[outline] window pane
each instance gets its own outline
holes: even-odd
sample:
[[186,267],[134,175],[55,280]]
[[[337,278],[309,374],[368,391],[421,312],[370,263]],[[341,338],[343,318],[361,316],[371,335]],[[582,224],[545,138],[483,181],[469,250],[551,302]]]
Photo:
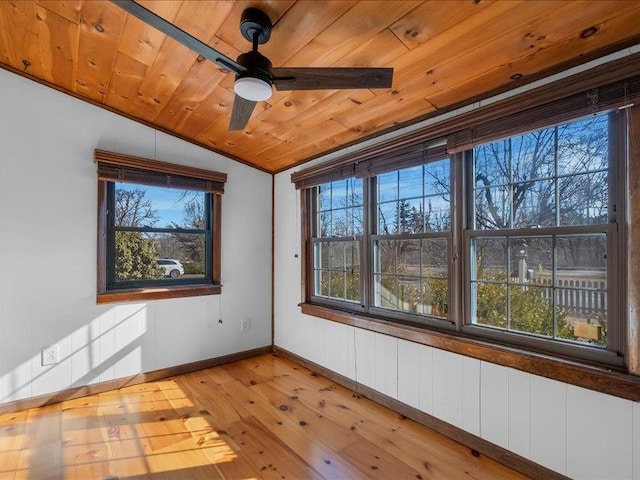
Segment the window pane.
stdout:
[[398,310],[414,313],[423,313],[423,304],[422,306],[423,296],[421,293],[421,282],[419,278],[405,277],[398,277]]
[[329,259],[330,257],[329,252],[329,248],[332,243],[326,242],[315,243],[314,250],[315,248],[314,265],[315,268],[328,269],[329,267]]
[[331,234],[331,210],[326,212],[319,212],[318,217],[318,229],[317,236],[322,237],[329,237]]
[[115,199],[114,222],[115,226],[136,227],[144,227],[205,229],[205,202],[206,194],[202,192],[115,182]]
[[511,237],[509,238],[510,254],[510,282],[524,284],[550,284],[552,280],[553,258],[552,237]]
[[340,180],[342,181],[331,182],[331,209],[333,210],[347,207],[347,180]]
[[500,284],[477,282],[472,282],[472,300],[473,310],[475,314],[472,318],[473,323],[502,328],[507,328],[506,299],[506,285]]
[[351,235],[351,226],[349,223],[347,216],[347,209],[340,209],[338,210],[334,210],[331,212],[332,216],[332,225],[331,236],[346,236]]
[[475,191],[475,215],[476,229],[501,229],[510,227],[511,203],[510,189],[507,185],[502,187],[485,188]]
[[443,196],[432,196],[424,198],[424,211],[425,231],[432,232],[447,231],[451,229],[451,211],[450,200],[448,194]]
[[423,281],[422,299],[423,309],[422,313],[429,315],[447,318],[448,316],[449,294],[447,277],[443,278],[424,278]]
[[398,199],[398,172],[390,172],[378,176],[378,202],[386,202],[393,201]]
[[583,288],[587,281],[577,280],[568,280],[561,283],[568,284],[568,288],[555,288],[555,305],[558,322],[558,336],[565,339],[602,346],[606,346],[607,324],[606,286],[604,281],[595,283],[602,288]]
[[343,299],[345,298],[345,276],[344,272],[340,271],[329,271],[329,296],[334,298]]
[[356,302],[360,302],[361,297],[360,288],[360,275],[359,270],[355,269],[352,273],[345,273],[346,289],[346,300]]
[[507,240],[504,238],[478,238],[473,240],[472,244],[474,253],[473,260],[474,258],[472,280],[488,280],[501,282],[505,282],[507,277]]
[[521,332],[552,337],[554,333],[553,316],[553,310],[551,288],[525,286],[519,285],[509,285],[509,329]]
[[204,278],[206,257],[205,250],[206,238],[204,234],[148,233],[115,231],[115,281],[139,281],[190,278]]
[[556,222],[555,193],[555,182],[551,180],[533,182],[519,183],[513,185],[513,228],[540,227],[554,226]]
[[396,273],[397,259],[397,241],[380,241],[376,243],[376,273],[389,273],[394,274]]
[[559,179],[560,221],[561,225],[574,225],[605,224],[608,220],[608,177],[607,172],[596,172],[596,173],[577,175]]
[[416,199],[404,200],[399,203],[399,233],[419,233],[423,231],[423,222],[424,218],[423,211],[422,198]]
[[508,140],[503,140],[474,148],[474,177],[476,188],[484,188],[495,185],[507,184],[510,180],[510,164],[509,151],[510,149]]
[[331,184],[326,184],[316,187],[318,188],[317,203],[317,207],[318,211],[326,211],[331,209]]
[[348,191],[347,206],[350,207],[362,206],[364,202],[363,193],[363,180],[352,178],[347,180],[348,187]]
[[329,297],[329,270],[315,270],[314,273],[315,288],[314,291],[315,295]]
[[437,195],[435,194],[446,196],[450,193],[450,159],[444,159],[442,160],[428,163],[424,167],[424,191],[425,195]]
[[419,277],[421,272],[421,244],[420,240],[402,240],[391,243],[397,243],[398,259],[397,273],[400,275],[407,275]]
[[570,175],[608,169],[608,115],[600,115],[587,118],[558,127],[558,175]]
[[363,232],[363,207],[361,206],[359,207],[353,207],[347,211],[348,216],[348,220],[351,227],[351,235],[361,235]]
[[401,199],[417,198],[423,196],[423,167],[421,166],[403,169],[399,171],[399,194]]
[[392,309],[397,309],[398,303],[398,294],[397,277],[392,275],[375,275],[374,279],[375,305],[380,307]]
[[556,240],[556,271],[557,279],[573,277],[589,282],[601,281],[602,280],[606,281],[606,260],[607,256],[606,245],[606,234],[601,234],[589,235],[585,234],[583,235],[574,235],[558,236]]
[[421,256],[422,268],[421,275],[425,277],[436,277],[447,278],[448,274],[448,258],[447,239],[423,239],[421,243],[422,257]]
[[397,233],[398,223],[398,203],[394,202],[382,203],[378,205],[378,234],[392,234]]
[[517,183],[547,178],[551,178],[555,176],[555,128],[549,128],[532,132],[510,139],[511,167],[511,181]]
[[345,251],[343,242],[330,242],[329,245],[329,268],[332,270],[345,270]]

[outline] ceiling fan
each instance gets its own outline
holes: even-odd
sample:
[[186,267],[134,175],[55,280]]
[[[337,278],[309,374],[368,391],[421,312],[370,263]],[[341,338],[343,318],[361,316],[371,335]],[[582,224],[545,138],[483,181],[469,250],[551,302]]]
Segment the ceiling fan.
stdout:
[[229,130],[243,130],[249,120],[257,102],[266,100],[272,96],[272,86],[281,91],[302,90],[335,89],[390,88],[392,84],[393,68],[348,67],[301,68],[273,67],[269,59],[258,52],[258,45],[269,41],[273,25],[269,17],[258,8],[247,8],[241,15],[240,30],[244,38],[252,43],[252,50],[239,56],[236,62],[132,0],[110,0],[117,6],[226,70],[237,75],[234,85],[235,97],[230,121]]

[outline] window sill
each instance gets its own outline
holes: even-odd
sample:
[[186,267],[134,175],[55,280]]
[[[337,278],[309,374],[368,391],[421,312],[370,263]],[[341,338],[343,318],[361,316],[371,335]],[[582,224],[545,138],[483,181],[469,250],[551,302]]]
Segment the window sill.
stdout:
[[587,365],[583,363],[500,345],[454,333],[450,333],[392,323],[363,315],[349,313],[334,309],[307,303],[301,305],[302,313],[368,330],[493,363],[618,397],[634,401],[640,401],[640,378],[624,372],[605,367]]
[[96,299],[97,304],[102,304],[118,302],[155,300],[162,299],[179,298],[196,296],[215,295],[221,293],[221,285],[190,285],[186,286],[179,286],[169,287],[116,290],[97,294]]

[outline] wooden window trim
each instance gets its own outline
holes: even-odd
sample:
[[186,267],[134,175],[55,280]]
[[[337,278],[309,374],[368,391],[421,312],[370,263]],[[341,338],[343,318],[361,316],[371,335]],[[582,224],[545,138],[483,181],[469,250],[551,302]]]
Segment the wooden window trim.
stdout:
[[487,340],[454,332],[438,331],[394,323],[361,314],[351,313],[308,303],[300,304],[302,313],[335,322],[409,341],[507,367],[633,401],[640,401],[640,378],[630,374],[623,370],[617,370],[604,366],[587,364],[531,351],[527,351],[494,343]]
[[227,180],[227,174],[193,167],[126,155],[95,149],[94,154],[94,163],[108,165],[121,168],[128,170],[143,170],[149,172],[175,175],[224,184]]
[[[96,304],[131,301],[139,301],[220,294],[222,289],[221,278],[221,257],[222,195],[227,178],[227,174],[192,167],[97,150],[95,150],[94,160],[98,167],[97,210],[97,289]],[[107,183],[121,179],[133,180],[134,183],[152,185],[170,185],[175,177],[180,179],[178,185],[197,190],[201,190],[211,194],[211,211],[213,215],[211,265],[212,283],[201,284],[168,286],[107,290]],[[148,173],[148,180],[138,181],[140,174]],[[111,177],[112,172],[118,172],[116,178]]]

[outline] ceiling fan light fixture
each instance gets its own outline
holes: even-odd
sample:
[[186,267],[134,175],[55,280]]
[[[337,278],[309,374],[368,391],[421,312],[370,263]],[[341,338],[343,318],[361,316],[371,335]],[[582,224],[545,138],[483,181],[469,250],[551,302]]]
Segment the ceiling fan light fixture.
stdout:
[[252,101],[263,101],[269,99],[272,94],[272,87],[269,82],[259,78],[247,76],[237,78],[234,84],[234,90],[236,94],[245,99]]

